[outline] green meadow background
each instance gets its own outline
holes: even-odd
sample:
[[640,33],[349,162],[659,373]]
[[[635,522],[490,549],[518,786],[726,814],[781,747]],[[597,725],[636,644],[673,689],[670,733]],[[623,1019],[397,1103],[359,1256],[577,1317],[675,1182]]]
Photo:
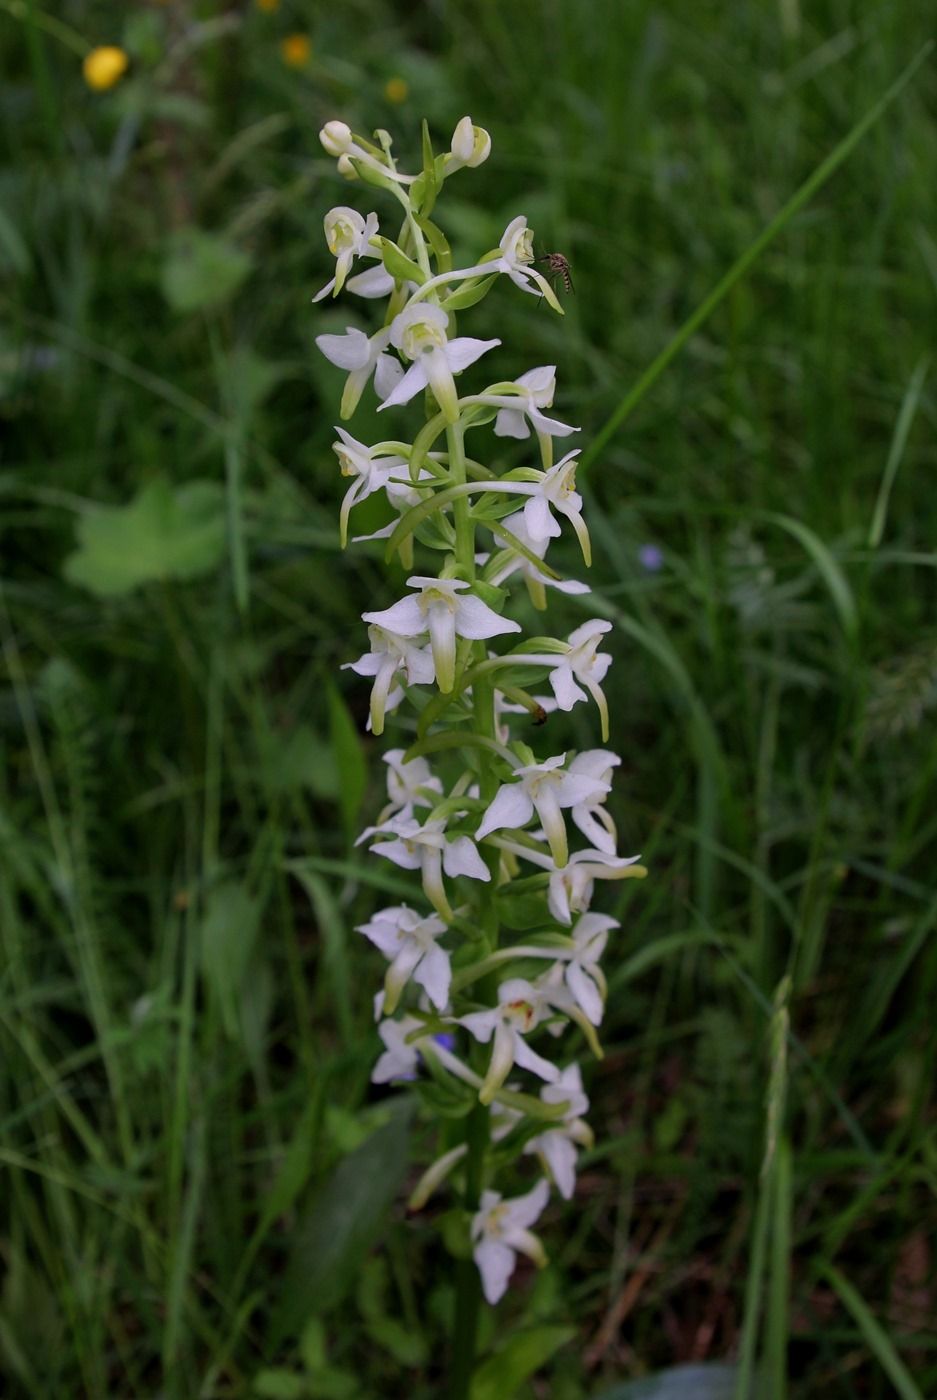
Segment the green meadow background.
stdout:
[[[372,545],[339,551],[333,430],[342,378],[314,349],[321,331],[372,325],[365,302],[310,303],[330,270],[320,221],[334,203],[388,211],[377,194],[341,183],[316,140],[325,119],[392,129],[403,163],[417,164],[422,116],[442,149],[464,112],[492,133],[490,162],[447,183],[437,216],[460,255],[472,261],[523,211],[544,247],[569,257],[575,287],[562,321],[505,285],[462,321],[468,334],[502,337],[494,377],[556,363],[558,416],[582,425],[586,448],[688,316],[928,41],[934,14],[917,2],[549,0],[245,4],[0,0],[0,759],[0,1389],[12,1398],[444,1398],[453,1262],[444,1249],[446,1195],[413,1220],[402,1205],[431,1141],[410,1096],[371,1088],[379,959],[353,929],[382,901],[381,874],[350,842],[382,804],[382,746],[364,735],[368,685],[338,667],[364,649],[360,611],[389,604],[402,584]],[[584,1158],[575,1204],[543,1218],[550,1268],[522,1272],[484,1333],[473,1399],[921,1397],[937,1395],[935,1047],[937,978],[937,632],[935,59],[929,58],[824,186],[791,218],[594,455],[582,479],[594,542],[593,599],[552,603],[551,629],[562,636],[589,614],[610,618],[612,745],[624,756],[612,805],[626,851],[642,850],[651,877],[602,892],[601,907],[623,920],[610,948],[604,1061],[587,1069],[597,1147]],[[117,86],[94,92],[81,76],[85,52],[120,44],[131,62]],[[551,717],[550,753],[591,743],[593,716]],[[370,397],[350,426],[364,440],[378,427]],[[653,1372],[688,1366],[662,1391],[634,1385]],[[582,576],[568,539],[555,562]]]

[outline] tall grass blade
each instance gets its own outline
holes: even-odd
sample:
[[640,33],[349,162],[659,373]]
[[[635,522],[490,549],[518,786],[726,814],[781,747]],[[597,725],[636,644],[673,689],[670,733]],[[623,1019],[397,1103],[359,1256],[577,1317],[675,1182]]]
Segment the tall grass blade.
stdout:
[[890,1338],[881,1326],[857,1291],[840,1272],[831,1265],[824,1265],[821,1269],[822,1274],[832,1286],[859,1329],[867,1345],[888,1376],[901,1400],[924,1400],[924,1396],[897,1352]]
[[896,80],[807,179],[761,233],[740,256],[715,287],[690,316],[626,394],[584,451],[579,462],[579,471],[583,473],[596,458],[643,397],[686,344],[760,256],[792,219],[824,185],[848,157],[866,134],[904,90],[934,48],[934,41],[928,41]]

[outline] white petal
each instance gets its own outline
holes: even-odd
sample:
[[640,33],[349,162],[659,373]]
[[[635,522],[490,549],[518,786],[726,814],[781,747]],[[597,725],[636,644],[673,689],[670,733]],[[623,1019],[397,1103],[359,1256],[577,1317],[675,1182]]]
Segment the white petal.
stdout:
[[489,1305],[494,1305],[501,1299],[505,1292],[515,1264],[515,1254],[509,1247],[502,1243],[492,1240],[484,1240],[474,1248],[473,1255],[481,1276],[484,1295]]
[[601,1024],[604,1008],[602,999],[597,987],[578,962],[574,961],[568,965],[566,972],[566,982],[576,1001],[592,1024],[597,1026]]
[[413,870],[419,869],[422,863],[420,855],[415,851],[409,849],[403,842],[399,841],[381,842],[371,847],[371,852],[383,856],[404,869]]
[[520,829],[530,820],[534,810],[533,803],[522,782],[502,785],[486,812],[476,833],[477,841],[494,831],[506,828]]
[[578,701],[587,699],[585,692],[579,687],[568,664],[564,664],[552,668],[549,679],[559,708],[564,711],[570,711]]
[[507,1215],[511,1226],[525,1229],[536,1222],[548,1202],[549,1196],[549,1187],[542,1178],[530,1192],[507,1203],[508,1207]]
[[473,640],[483,640],[494,636],[522,630],[519,624],[510,620],[503,618],[480,599],[474,596],[469,596],[459,600],[456,616],[456,629],[460,636]]
[[446,343],[445,352],[446,358],[450,369],[453,373],[461,371],[477,361],[484,353],[501,344],[500,339],[484,340],[468,337],[458,337]]
[[583,807],[573,808],[572,818],[576,826],[593,846],[607,854],[614,855],[615,851],[615,840],[611,833],[596,817],[590,809]]
[[517,409],[507,408],[499,410],[495,420],[494,431],[496,435],[518,439],[527,439],[530,435],[530,428],[523,412]]
[[414,975],[414,981],[424,988],[432,1003],[439,1012],[444,1011],[448,1003],[451,980],[451,971],[449,955],[441,948],[436,945],[427,951]]
[[380,263],[378,265],[356,275],[347,281],[346,289],[364,298],[373,299],[388,295],[393,292],[395,284],[394,279]]
[[316,345],[332,364],[349,371],[360,369],[367,365],[370,358],[370,345],[368,337],[360,330],[348,327],[345,334],[323,334],[316,337]]
[[402,405],[408,402],[427,386],[427,377],[422,365],[419,362],[412,364],[389,395],[380,405],[378,412],[390,406]]
[[531,423],[537,431],[552,437],[564,437],[580,431],[580,429],[566,424],[558,420],[552,419],[535,410],[531,410],[530,415]]
[[554,1181],[562,1197],[567,1200],[571,1199],[574,1191],[575,1184],[577,1153],[575,1146],[565,1134],[557,1131],[549,1131],[536,1140],[539,1148],[548,1165]]
[[405,637],[411,637],[419,635],[427,630],[426,618],[415,597],[411,596],[399,601],[387,609],[362,614],[363,621],[376,624]]
[[499,1010],[494,1010],[469,1013],[458,1019],[458,1023],[466,1029],[475,1039],[484,1044],[489,1042],[494,1031],[501,1021],[501,1014]]
[[521,1037],[517,1035],[514,1055],[516,1063],[547,1081],[552,1081],[559,1077],[559,1071],[557,1067],[542,1057],[536,1054]]
[[546,499],[539,493],[530,497],[524,508],[524,519],[527,530],[532,540],[539,542],[546,539],[558,537],[561,533],[560,527],[553,517]]
[[446,842],[443,859],[445,872],[451,879],[461,875],[487,882],[491,879],[489,870],[479,854],[471,838],[465,835],[460,835]]
[[336,282],[336,278],[332,277],[325,285],[312,299],[313,304],[322,300],[332,292]]
[[382,400],[386,400],[405,375],[403,367],[395,357],[387,353],[381,353],[376,362],[374,383],[377,396]]

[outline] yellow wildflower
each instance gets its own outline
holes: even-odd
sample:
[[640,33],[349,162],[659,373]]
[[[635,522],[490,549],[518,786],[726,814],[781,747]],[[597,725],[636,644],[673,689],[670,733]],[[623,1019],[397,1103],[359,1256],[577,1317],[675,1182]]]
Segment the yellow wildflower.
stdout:
[[287,36],[281,41],[280,48],[282,59],[288,66],[298,69],[307,67],[312,55],[312,42],[306,34],[294,33]]
[[275,11],[279,8],[279,0],[255,0],[256,7],[264,12],[271,13]]
[[409,95],[409,86],[405,79],[395,75],[386,82],[384,89],[384,96],[390,103],[398,105],[404,103]]
[[128,68],[129,60],[124,50],[116,46],[101,46],[93,49],[84,58],[82,67],[85,81],[89,87],[97,91],[103,91],[111,88],[120,80]]

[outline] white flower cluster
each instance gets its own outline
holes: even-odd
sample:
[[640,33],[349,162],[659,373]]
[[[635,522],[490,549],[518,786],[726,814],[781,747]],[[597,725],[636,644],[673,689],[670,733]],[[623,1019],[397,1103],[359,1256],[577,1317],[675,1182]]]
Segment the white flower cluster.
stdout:
[[[446,238],[428,216],[446,177],[487,158],[491,139],[466,116],[456,127],[448,153],[426,156],[417,176],[398,173],[385,131],[366,141],[340,122],[328,122],[320,139],[345,176],[382,188],[401,204],[404,220],[395,240],[380,235],[378,217],[340,205],[325,216],[325,233],[336,271],[314,300],[346,290],[368,299],[388,298],[381,328],[370,335],[356,328],[316,337],[321,352],[347,374],[340,415],[349,419],[371,379],[383,411],[425,395],[428,419],[413,441],[387,440],[369,447],[340,427],[334,449],[343,475],[352,479],[340,509],[343,544],[351,511],[368,496],[383,495],[392,519],[374,534],[411,567],[415,542],[441,560],[437,573],[409,576],[407,594],[388,607],[364,613],[370,648],[347,666],[372,680],[369,727],[380,736],[388,714],[409,699],[418,716],[416,744],[386,753],[388,804],[360,839],[377,855],[419,875],[427,907],[388,906],[359,927],[389,963],[376,1005],[383,1050],[371,1077],[378,1083],[415,1079],[423,1068],[466,1085],[489,1113],[489,1139],[504,1156],[534,1154],[546,1175],[526,1195],[507,1200],[489,1188],[472,1204],[471,1241],[486,1298],[494,1304],[505,1291],[518,1251],[542,1264],[544,1250],[530,1229],[548,1200],[550,1181],[566,1200],[573,1195],[578,1147],[591,1142],[580,1070],[561,1047],[563,1029],[575,1023],[595,1054],[607,991],[599,960],[617,920],[590,910],[596,882],[645,875],[636,858],[618,856],[615,827],[605,804],[620,757],[605,747],[538,758],[511,726],[592,699],[608,742],[608,711],[601,685],[612,659],[601,648],[610,623],[590,619],[561,640],[545,636],[519,641],[520,625],[502,614],[513,578],[521,577],[536,608],[545,607],[546,589],[588,594],[586,584],[560,579],[546,561],[547,546],[570,525],[588,565],[591,545],[575,483],[576,450],[554,462],[554,442],[579,430],[547,415],[555,394],[555,366],[538,366],[476,393],[462,395],[456,378],[502,342],[455,335],[455,313],[480,301],[501,277],[562,313],[551,287],[534,265],[533,236],[523,216],[512,219],[497,247],[476,263],[455,269]],[[501,473],[466,456],[466,433],[490,423],[499,438],[536,439],[537,463]],[[426,1172],[410,1204],[419,1204],[470,1152],[467,1142],[445,1153]],[[542,915],[521,920],[524,941],[506,942],[500,930],[517,898],[540,900]],[[540,1081],[538,1096],[508,1081],[516,1069]],[[526,687],[548,679],[553,696],[536,696]],[[488,552],[476,551],[476,533],[491,538]],[[429,764],[440,753],[450,783]],[[570,850],[571,825],[587,844]],[[377,265],[349,276],[359,258]]]

